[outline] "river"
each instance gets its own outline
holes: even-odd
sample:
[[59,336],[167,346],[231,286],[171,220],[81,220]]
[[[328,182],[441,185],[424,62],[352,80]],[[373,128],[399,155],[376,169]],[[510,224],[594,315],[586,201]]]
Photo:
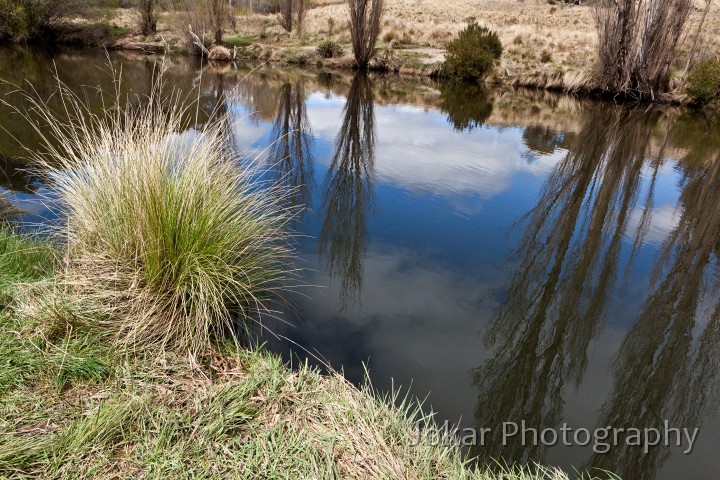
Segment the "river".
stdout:
[[[474,85],[428,79],[341,74],[262,67],[206,66],[195,60],[81,50],[41,51],[20,47],[0,49],[0,79],[48,98],[56,88],[54,74],[81,93],[97,114],[104,109],[96,89],[113,90],[112,65],[128,98],[146,94],[159,70],[164,69],[165,89],[196,96],[202,108],[183,134],[191,135],[219,103],[239,154],[292,192],[289,200],[303,209],[294,223],[303,286],[290,295],[293,307],[280,321],[269,323],[268,347],[295,361],[325,362],[362,384],[366,367],[373,386],[383,393],[402,385],[437,413],[436,419],[487,433],[468,451],[484,462],[500,457],[509,463],[535,461],[569,470],[603,468],[628,479],[720,478],[718,405],[720,381],[720,298],[718,258],[720,237],[720,128],[701,114],[670,107],[618,105],[535,91],[490,90]],[[51,188],[33,172],[27,149],[38,149],[38,139],[12,109],[0,106],[0,193],[25,212],[22,221],[29,230],[54,220]],[[605,448],[576,438],[550,445],[503,434],[503,427],[523,423],[530,430],[626,429]],[[668,426],[699,432],[690,453],[687,444],[646,448],[628,442],[628,429],[667,431]],[[29,107],[12,86],[0,83],[0,97],[21,109]]]

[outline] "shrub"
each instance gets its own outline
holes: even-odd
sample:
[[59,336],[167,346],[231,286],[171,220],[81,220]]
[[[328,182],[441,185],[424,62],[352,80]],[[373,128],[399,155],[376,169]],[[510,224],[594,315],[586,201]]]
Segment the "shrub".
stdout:
[[694,102],[701,104],[708,104],[717,102],[720,98],[720,61],[714,60],[705,60],[696,65],[691,72],[688,77],[687,93],[690,95]]
[[9,39],[17,41],[33,40],[45,35],[51,30],[55,29],[64,19],[79,12],[84,2],[80,0],[66,0],[62,1],[50,0],[0,0],[0,39]]
[[492,69],[494,61],[502,55],[502,45],[496,33],[475,23],[471,23],[448,45],[445,63],[446,71],[450,74],[462,78],[479,78]]
[[317,48],[317,53],[324,58],[330,58],[339,57],[343,55],[344,51],[341,45],[333,40],[328,39],[328,40],[321,41]]
[[114,108],[101,116],[94,116],[64,85],[59,93],[70,110],[71,124],[57,117],[43,101],[30,98],[42,119],[31,124],[46,141],[47,156],[38,157],[54,189],[65,224],[57,228],[67,249],[65,266],[60,281],[94,307],[100,325],[122,346],[152,347],[199,351],[220,335],[234,336],[236,323],[258,319],[284,280],[292,276],[289,264],[291,257],[286,226],[292,215],[282,204],[284,196],[276,186],[259,187],[256,171],[243,167],[232,149],[225,119],[207,125],[189,136],[178,137],[184,125],[178,101],[160,100],[159,85],[141,106],[123,107],[117,97]]

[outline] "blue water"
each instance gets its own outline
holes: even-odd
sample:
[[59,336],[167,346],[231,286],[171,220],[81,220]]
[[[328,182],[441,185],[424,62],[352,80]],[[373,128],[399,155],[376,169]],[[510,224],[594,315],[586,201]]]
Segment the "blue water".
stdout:
[[[295,362],[305,360],[343,370],[351,382],[362,383],[366,375],[381,392],[402,386],[436,412],[438,421],[498,432],[503,422],[522,422],[539,429],[615,427],[649,429],[666,421],[679,428],[699,428],[699,436],[690,455],[678,448],[627,446],[625,437],[605,454],[593,454],[591,446],[501,445],[497,436],[466,450],[483,462],[500,457],[509,462],[535,461],[568,469],[606,468],[628,479],[718,478],[720,469],[714,447],[720,439],[717,408],[720,374],[718,254],[720,235],[720,144],[717,126],[692,112],[664,108],[628,107],[526,91],[484,91],[476,87],[388,77],[360,78],[265,68],[240,81],[246,72],[206,70],[202,77],[203,102],[221,101],[228,112],[235,145],[242,158],[262,166],[265,176],[278,179],[296,192],[299,265],[304,269],[302,284],[291,297],[295,311],[271,327],[278,338],[267,335],[268,346]],[[42,223],[51,215],[35,193],[7,184],[3,191],[28,212],[25,220]],[[183,89],[192,84],[197,66],[175,60],[169,79]],[[148,59],[115,58],[130,78],[146,78],[133,70],[147,69]],[[22,155],[0,151],[8,160],[23,163]],[[35,183],[37,191],[51,193],[50,187]],[[8,72],[0,59],[0,79]],[[141,91],[149,86],[139,82],[133,87]],[[71,66],[72,58],[54,58]],[[15,129],[5,114],[0,120]],[[101,58],[86,56],[84,64]]]

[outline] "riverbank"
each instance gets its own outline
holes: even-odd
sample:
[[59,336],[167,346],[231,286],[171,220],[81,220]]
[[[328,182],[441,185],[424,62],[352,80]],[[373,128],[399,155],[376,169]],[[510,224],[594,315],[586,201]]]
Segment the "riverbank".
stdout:
[[[387,0],[375,57],[369,66],[373,70],[411,75],[442,76],[447,44],[472,20],[497,32],[504,48],[494,71],[483,80],[488,84],[524,87],[596,95],[612,95],[599,89],[593,78],[597,53],[597,35],[592,4],[573,5],[553,0],[522,0],[437,2],[428,0]],[[312,3],[307,11],[301,35],[295,27],[290,33],[281,27],[277,14],[258,14],[241,2],[235,7],[232,19],[225,27],[223,42],[237,59],[274,63],[280,65],[307,65],[328,70],[348,70],[354,67],[346,1],[320,0]],[[132,50],[148,53],[168,53],[187,54],[190,47],[185,31],[186,25],[175,12],[159,12],[155,36],[140,35],[136,14],[132,9],[101,8],[99,13],[60,23],[50,42],[99,45],[109,49]],[[654,99],[659,102],[683,104],[690,100],[685,91],[685,69],[688,57],[704,12],[704,0],[694,0],[694,5],[685,29],[676,59],[670,67],[671,73],[670,90]],[[704,22],[696,53],[702,58],[717,58],[720,53],[720,5],[711,5]],[[319,44],[330,40],[343,49],[337,58],[325,58],[316,51]]]
[[413,401],[397,396],[381,396],[369,386],[358,390],[337,373],[323,374],[305,364],[289,367],[261,348],[241,349],[226,343],[200,356],[134,354],[115,350],[96,328],[99,322],[69,298],[56,298],[54,302],[38,302],[31,293],[52,281],[58,256],[55,248],[43,241],[23,237],[4,229],[0,230],[0,323],[0,476],[16,478],[310,478],[462,478],[523,480],[568,478],[563,472],[539,468],[505,471],[504,477],[471,469],[457,447],[431,444],[425,436],[418,436],[414,427],[419,420],[433,424]]
[[[593,80],[597,47],[597,36],[592,5],[572,5],[552,0],[525,0],[437,2],[428,0],[388,0],[378,44],[377,56],[369,67],[376,70],[412,75],[440,76],[445,55],[445,47],[470,20],[474,19],[498,33],[505,49],[494,72],[485,79],[486,83],[562,91],[569,93],[598,94],[599,90]],[[331,70],[352,69],[353,63],[346,2],[324,1],[318,3],[307,12],[303,35],[280,28],[276,14],[261,15],[239,10],[232,28],[226,33],[225,42],[242,58],[288,65],[310,65]],[[685,28],[686,32],[677,59],[671,67],[670,92],[659,98],[661,102],[686,103],[690,100],[685,93],[682,79],[694,35],[702,18],[704,1],[697,0]],[[160,18],[158,34],[151,39],[130,33],[112,44],[114,48],[132,49],[151,52],[182,51],[182,40],[171,27],[175,24],[172,13],[165,13]],[[702,57],[717,57],[720,53],[720,5],[712,5],[705,22],[698,52]],[[340,58],[322,58],[316,51],[317,44],[328,39],[342,45],[344,53]],[[134,29],[132,13],[127,10],[117,10],[113,23],[131,33]]]

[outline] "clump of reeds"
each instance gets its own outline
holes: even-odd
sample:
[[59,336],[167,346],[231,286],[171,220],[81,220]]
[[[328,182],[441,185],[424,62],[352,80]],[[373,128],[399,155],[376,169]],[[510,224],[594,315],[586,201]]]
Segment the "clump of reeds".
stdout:
[[103,116],[92,115],[80,99],[61,84],[59,93],[66,108],[63,117],[55,115],[42,100],[30,99],[41,120],[32,124],[45,141],[46,152],[39,160],[46,171],[65,223],[58,230],[68,249],[60,283],[92,304],[104,327],[122,346],[176,348],[198,351],[220,335],[233,336],[238,321],[254,320],[265,311],[284,281],[293,275],[286,225],[293,213],[282,207],[278,188],[258,185],[252,168],[243,168],[228,145],[227,122],[217,121],[181,137],[184,110],[178,100],[161,101],[159,83],[147,99],[131,108],[117,100]]

